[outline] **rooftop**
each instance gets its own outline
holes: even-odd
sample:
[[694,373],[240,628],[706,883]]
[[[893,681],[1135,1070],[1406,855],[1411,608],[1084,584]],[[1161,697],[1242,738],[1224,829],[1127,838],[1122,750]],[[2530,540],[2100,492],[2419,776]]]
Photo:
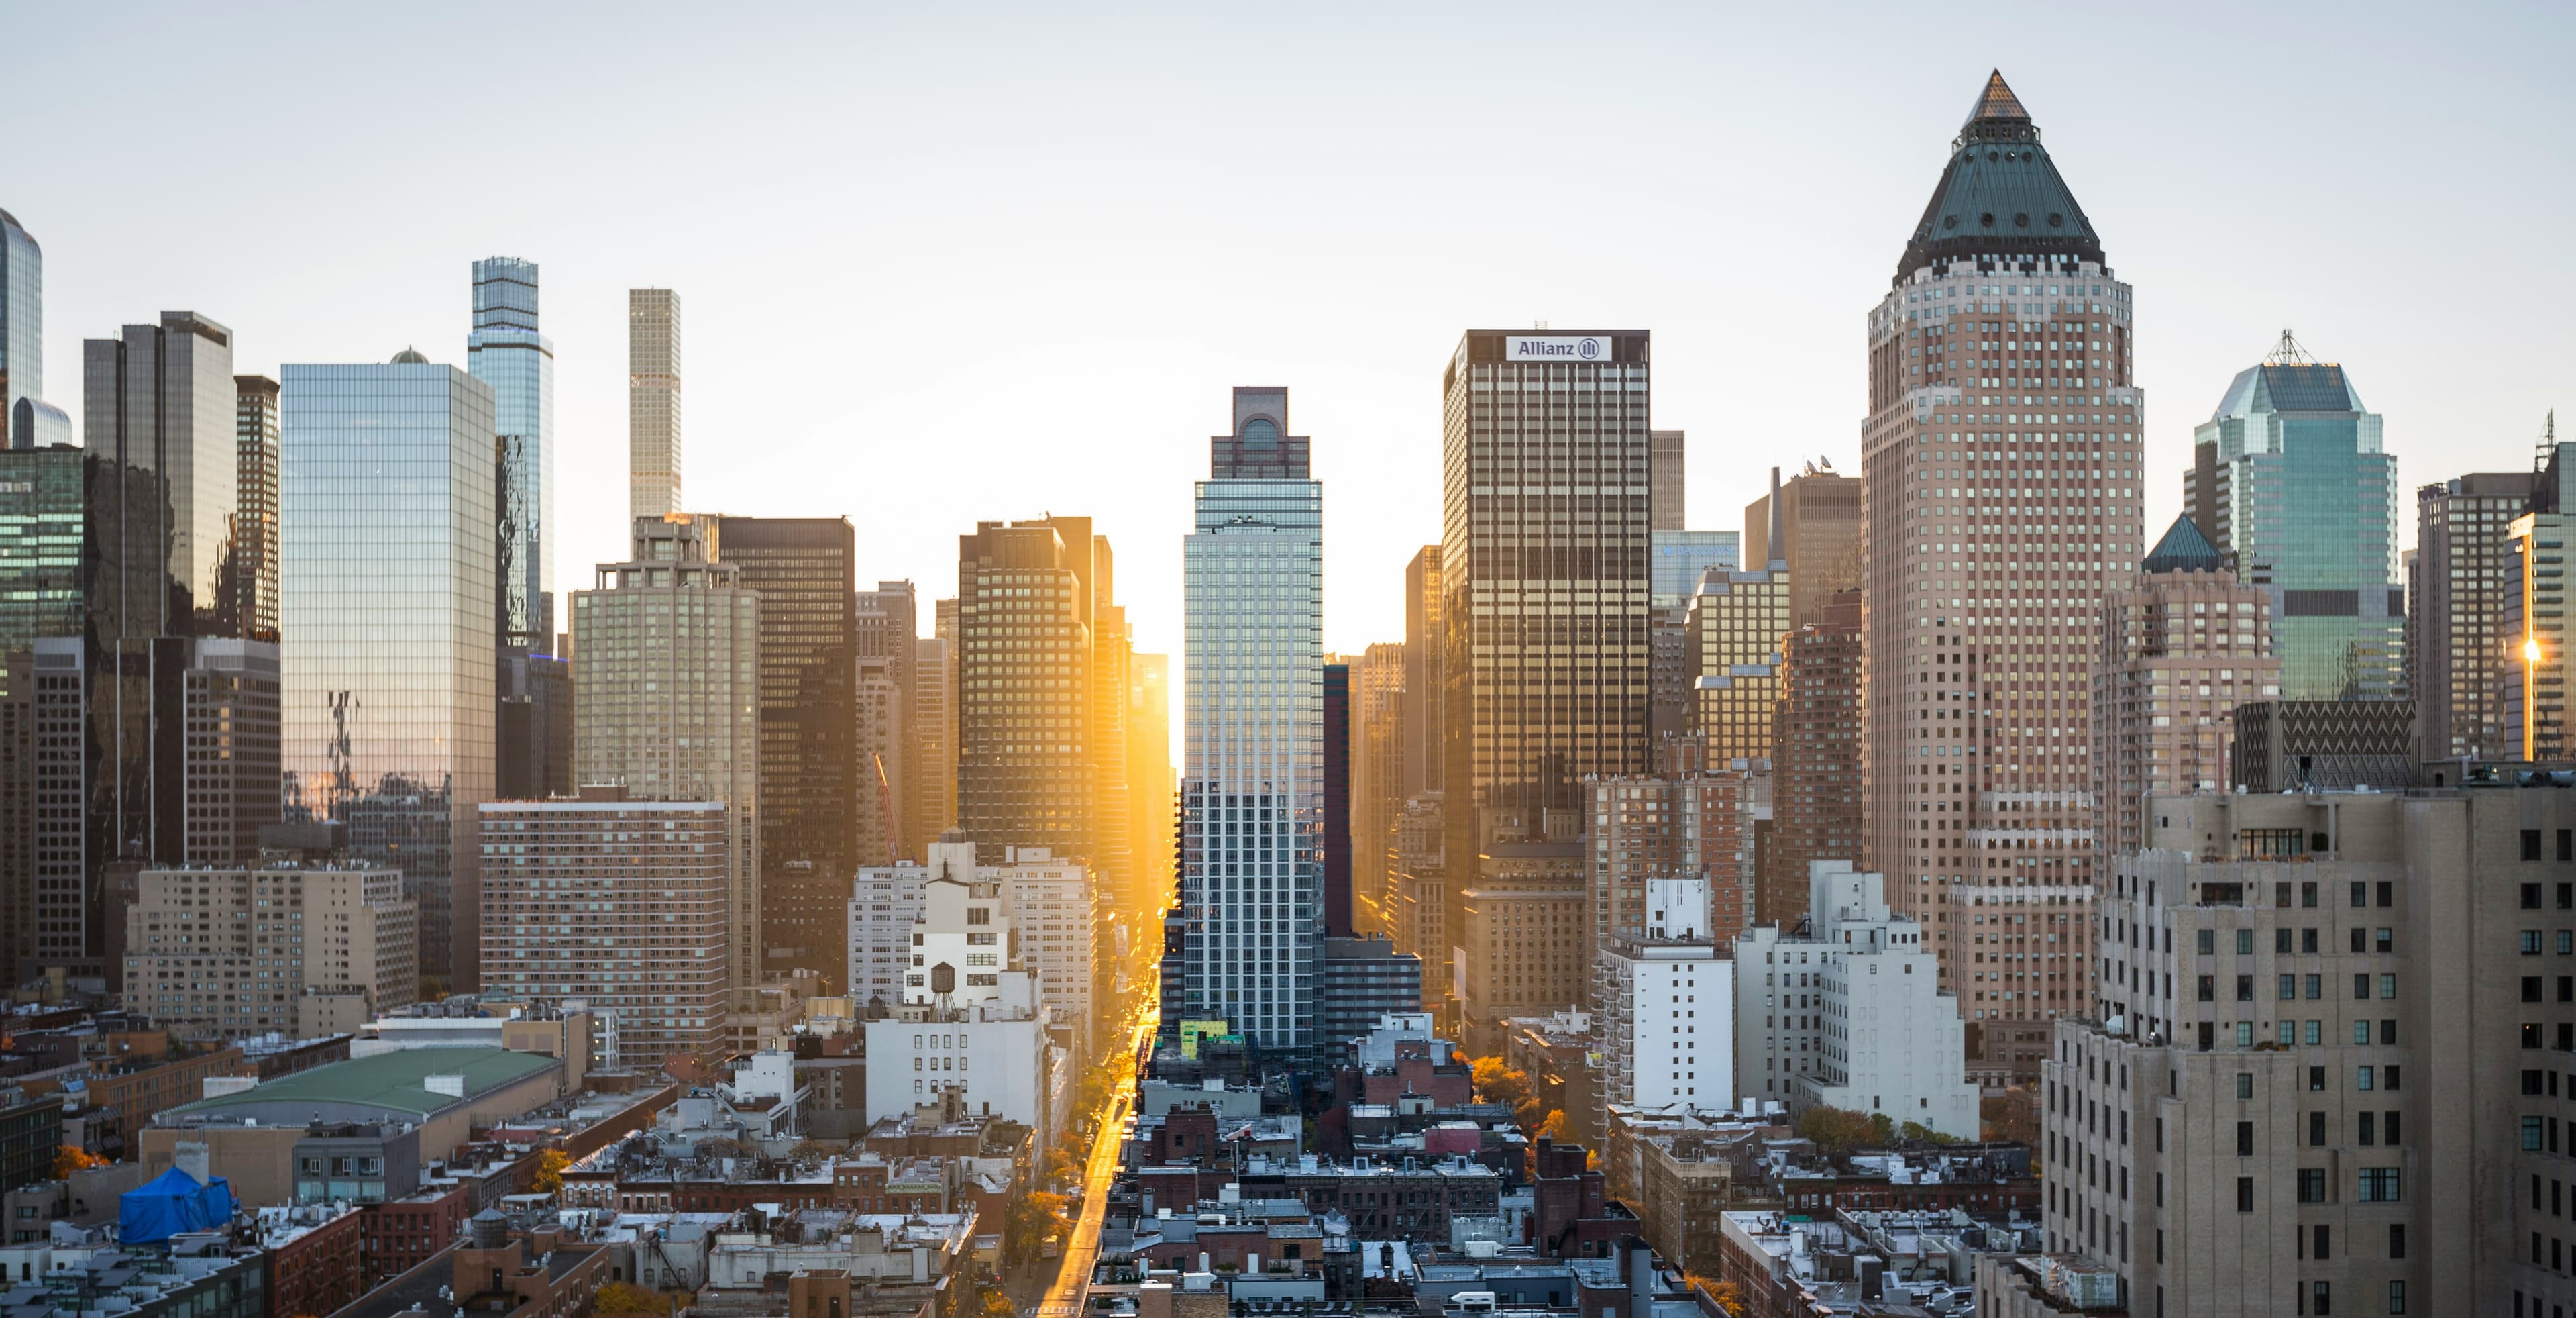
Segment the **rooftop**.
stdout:
[[[329,1104],[423,1118],[466,1103],[472,1098],[561,1065],[551,1057],[496,1048],[451,1047],[401,1050],[330,1064],[271,1080],[241,1092],[212,1097],[165,1111],[160,1120],[169,1125],[193,1119],[221,1121],[235,1117],[259,1118],[264,1108],[283,1106],[291,1109]],[[462,1095],[433,1091],[427,1083],[432,1077],[460,1076]]]

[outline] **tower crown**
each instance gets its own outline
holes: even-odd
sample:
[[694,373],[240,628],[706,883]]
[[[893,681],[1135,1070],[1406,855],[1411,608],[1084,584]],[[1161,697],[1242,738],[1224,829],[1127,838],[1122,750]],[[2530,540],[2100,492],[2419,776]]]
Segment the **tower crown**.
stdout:
[[1894,281],[1900,284],[1921,268],[1971,260],[1985,270],[2106,262],[2100,240],[2040,141],[2040,132],[2024,106],[1996,70],[1978,96],[1954,143],[1949,163],[1901,259]]

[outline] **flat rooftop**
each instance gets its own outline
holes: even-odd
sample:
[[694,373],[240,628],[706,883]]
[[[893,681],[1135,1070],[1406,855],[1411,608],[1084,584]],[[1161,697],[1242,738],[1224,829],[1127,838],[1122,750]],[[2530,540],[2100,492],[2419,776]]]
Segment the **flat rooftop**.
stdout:
[[[178,1124],[192,1117],[220,1121],[236,1117],[302,1125],[317,1114],[329,1120],[364,1120],[369,1112],[397,1117],[425,1118],[561,1065],[556,1059],[538,1054],[479,1047],[442,1047],[399,1050],[328,1064],[274,1079],[237,1093],[215,1096],[165,1111],[162,1124]],[[461,1076],[463,1096],[432,1091],[426,1082],[435,1076]]]

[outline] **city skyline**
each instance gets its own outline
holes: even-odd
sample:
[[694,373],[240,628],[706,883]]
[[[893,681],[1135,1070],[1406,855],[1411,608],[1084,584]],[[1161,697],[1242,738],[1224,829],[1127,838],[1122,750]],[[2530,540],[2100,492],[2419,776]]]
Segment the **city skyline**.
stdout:
[[[2566,356],[2570,332],[2537,312],[2568,276],[2377,287],[2351,278],[2386,232],[2472,211],[2486,224],[2539,223],[2567,201],[2564,179],[2510,162],[2566,154],[2566,92],[2536,82],[2561,23],[2486,11],[2438,30],[2397,26],[2288,43],[2290,16],[2254,16],[2243,35],[2274,52],[2265,106],[2217,94],[2189,18],[2083,17],[2057,39],[1999,39],[1955,60],[1838,49],[1788,29],[1648,13],[1643,69],[1702,66],[1705,90],[1641,92],[1655,76],[1577,74],[1557,90],[1625,126],[1610,165],[1639,191],[1595,251],[1551,250],[1503,227],[1461,226],[1446,186],[1524,151],[1563,148],[1583,126],[1528,123],[1452,155],[1433,130],[1450,104],[1487,96],[1548,57],[1533,34],[1479,37],[1479,70],[1423,70],[1430,21],[1373,17],[1367,43],[1318,48],[1322,24],[1236,55],[1226,77],[1255,79],[1321,60],[1340,97],[1304,109],[1220,104],[1192,129],[1151,129],[1137,116],[1207,80],[1186,57],[1224,36],[1206,21],[1064,34],[1034,16],[998,36],[992,68],[966,68],[966,36],[898,21],[817,22],[816,40],[773,44],[757,26],[711,38],[693,116],[655,154],[678,159],[679,180],[619,178],[641,150],[607,119],[556,101],[598,90],[575,60],[534,108],[558,133],[526,173],[394,216],[364,200],[391,183],[370,164],[291,221],[252,211],[136,242],[140,177],[185,191],[224,155],[190,143],[362,130],[304,123],[298,95],[252,88],[114,177],[95,170],[133,106],[109,106],[29,145],[7,206],[47,248],[47,398],[79,416],[78,340],[111,332],[137,306],[205,306],[238,331],[237,370],[273,374],[280,361],[380,361],[406,344],[462,368],[455,337],[471,324],[460,267],[497,251],[545,264],[548,335],[558,347],[563,491],[548,587],[560,596],[624,551],[625,295],[637,285],[677,287],[690,297],[691,508],[787,516],[841,512],[877,477],[920,478],[961,439],[997,455],[984,488],[904,501],[860,529],[857,559],[882,578],[942,583],[943,538],[995,509],[1083,508],[1121,542],[1140,651],[1178,650],[1180,516],[1123,480],[1123,467],[1189,471],[1202,430],[1195,402],[1241,378],[1295,380],[1315,431],[1347,438],[1316,474],[1373,475],[1337,504],[1326,645],[1351,654],[1399,632],[1401,564],[1438,532],[1436,366],[1466,324],[1636,324],[1662,341],[1657,422],[1692,434],[1690,527],[1728,529],[1782,448],[1856,472],[1862,383],[1830,365],[1880,273],[1809,254],[1864,248],[1914,218],[1961,92],[1995,65],[2044,113],[2079,196],[2126,234],[2121,273],[2147,290],[2139,374],[2167,391],[2148,432],[2145,526],[2162,526],[2181,505],[2176,480],[2208,402],[2284,328],[2371,381],[2370,399],[2408,439],[2400,488],[2452,474],[2415,465],[2438,442],[2462,471],[2522,468],[2549,401],[2545,371],[2500,372],[2496,388],[2456,399],[2446,389],[2499,343],[2536,363]],[[2201,179],[2255,167],[2284,102],[2300,124],[2335,123],[2348,170],[2417,180],[2366,221],[2331,198],[2266,195],[2208,208]],[[1285,149],[1298,194],[1275,213],[1174,230],[1164,196],[1223,184],[1215,141]],[[2428,66],[2479,85],[2497,139],[2438,140],[2371,90]],[[1216,312],[1208,269],[1255,249],[1282,260],[1293,294],[1249,321]],[[75,55],[0,89],[0,110],[35,118],[106,32],[39,14],[28,32]],[[794,63],[838,34],[866,72],[901,53],[919,64],[789,92],[750,56]],[[436,52],[473,26],[460,20],[387,75],[388,105],[419,107],[446,85]],[[179,22],[116,48],[135,76],[232,37]],[[861,182],[755,177],[774,153],[855,161]],[[2106,34],[2141,24],[2123,82],[2086,73]],[[2224,254],[2294,233],[2314,258],[2251,269]],[[1173,387],[1135,392],[1095,366],[1150,353]],[[846,359],[854,387],[795,387],[769,375],[791,369]],[[987,339],[971,362],[938,346],[1003,321],[1069,327]],[[531,58],[587,38],[577,22],[532,15]],[[755,125],[798,124],[736,164],[730,142]],[[289,37],[291,55],[366,34],[364,23]],[[659,236],[673,220],[739,239],[676,247]],[[853,216],[863,231],[824,243],[804,213]],[[1058,436],[1127,454],[1120,464],[1068,461]],[[1798,130],[1776,133],[1744,110],[1788,106]],[[2138,115],[2132,85],[2175,93],[2159,114]],[[924,84],[964,72],[988,97]],[[927,124],[904,109],[908,95],[942,107]],[[1331,207],[1382,195],[1358,220]],[[471,125],[493,110],[449,100]],[[1128,79],[1149,88],[1083,99]]]

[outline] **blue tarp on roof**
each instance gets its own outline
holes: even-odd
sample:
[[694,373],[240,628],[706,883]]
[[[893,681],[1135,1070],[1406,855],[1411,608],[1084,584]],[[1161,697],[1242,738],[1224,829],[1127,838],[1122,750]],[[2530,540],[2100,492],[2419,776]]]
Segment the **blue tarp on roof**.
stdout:
[[202,1185],[182,1169],[174,1167],[155,1180],[120,1196],[120,1242],[126,1244],[160,1243],[182,1233],[205,1230],[231,1219],[234,1203],[225,1178],[217,1177]]

